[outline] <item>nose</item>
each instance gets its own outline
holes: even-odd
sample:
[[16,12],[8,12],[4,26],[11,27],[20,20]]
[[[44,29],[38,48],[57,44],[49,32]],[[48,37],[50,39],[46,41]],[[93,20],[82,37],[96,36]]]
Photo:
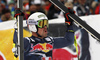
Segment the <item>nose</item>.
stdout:
[[47,25],[45,25],[44,28],[47,28]]

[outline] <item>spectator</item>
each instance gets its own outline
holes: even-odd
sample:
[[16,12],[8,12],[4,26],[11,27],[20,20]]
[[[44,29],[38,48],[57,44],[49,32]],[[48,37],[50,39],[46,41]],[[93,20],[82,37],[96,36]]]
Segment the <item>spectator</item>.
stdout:
[[72,2],[66,2],[64,5],[68,8],[73,9],[73,5]]
[[1,17],[1,20],[4,21],[12,20],[11,11],[9,9],[5,9],[4,8],[3,13]]
[[2,13],[3,15],[2,11],[5,7],[5,4],[1,2],[3,1],[0,0],[0,22],[2,22],[1,17]]
[[[15,17],[14,16],[15,12],[14,14],[15,9],[15,6],[14,1],[10,1],[8,4],[8,9],[10,9],[12,17]],[[13,18],[13,19],[14,19],[15,18]]]
[[88,5],[86,4],[86,0],[78,0],[78,5],[73,7],[74,10],[76,11],[76,15],[81,16],[89,15],[90,14],[90,10]]
[[0,4],[4,10],[5,7],[5,4],[0,0]]
[[24,11],[25,13],[24,18],[25,20],[28,19],[29,16],[33,13],[37,11],[36,8],[37,7],[33,4],[31,5],[30,5],[29,9],[26,9],[26,7],[24,7]]
[[95,13],[96,14],[100,14],[100,3],[96,6]]
[[78,1],[76,0],[75,0],[72,2],[74,6],[77,6],[78,5]]
[[0,17],[1,19],[2,11],[3,9],[1,5],[0,6]]
[[[65,4],[64,5],[68,8],[73,9],[73,5],[72,2],[65,2]],[[63,14],[63,12],[61,11],[58,17],[60,18],[64,17]]]
[[33,3],[32,6],[31,4],[29,8],[30,14],[31,14],[35,12],[36,12],[36,7]]
[[94,1],[92,1],[90,8],[91,6],[91,10],[92,14],[95,14],[95,11],[97,10],[95,10],[98,5],[98,2]]
[[[42,2],[44,1],[40,0],[35,0],[31,2],[30,7],[29,4],[27,1],[25,3],[24,1],[24,7],[25,15],[24,19],[28,19],[28,17],[32,14],[36,12],[39,12],[46,13],[44,9],[42,7]],[[25,6],[25,5],[29,5],[27,6]]]
[[24,20],[27,20],[30,14],[29,9],[29,2],[26,0],[23,2],[23,11],[25,15],[24,16]]
[[23,2],[23,10],[25,13],[28,9],[29,11],[29,2],[26,0]]
[[44,1],[40,0],[34,0],[32,4],[36,6],[36,11],[34,12],[41,12],[45,14],[45,11],[42,7],[42,5]]
[[49,10],[49,9],[51,5],[51,2],[49,0],[45,0],[45,10],[47,15]]

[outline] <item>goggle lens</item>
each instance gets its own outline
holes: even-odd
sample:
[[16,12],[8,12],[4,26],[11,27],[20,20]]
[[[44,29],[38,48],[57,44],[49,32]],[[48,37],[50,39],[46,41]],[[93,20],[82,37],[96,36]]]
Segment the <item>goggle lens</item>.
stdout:
[[39,20],[38,23],[38,27],[41,28],[45,27],[46,25],[48,28],[48,20]]

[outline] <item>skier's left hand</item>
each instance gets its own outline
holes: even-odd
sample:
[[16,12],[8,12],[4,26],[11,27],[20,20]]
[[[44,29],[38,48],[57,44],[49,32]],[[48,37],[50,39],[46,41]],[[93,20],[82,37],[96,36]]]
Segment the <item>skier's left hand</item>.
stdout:
[[68,26],[72,25],[73,21],[68,15],[69,14],[74,14],[75,12],[69,8],[68,9],[69,13],[64,13],[65,20],[65,24]]

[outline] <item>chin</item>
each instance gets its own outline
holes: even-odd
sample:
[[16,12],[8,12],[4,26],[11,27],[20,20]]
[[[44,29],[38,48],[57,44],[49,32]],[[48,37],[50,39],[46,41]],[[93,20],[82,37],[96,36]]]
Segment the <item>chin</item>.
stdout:
[[48,35],[44,36],[47,37],[47,36]]
[[47,35],[44,36],[47,37]]

